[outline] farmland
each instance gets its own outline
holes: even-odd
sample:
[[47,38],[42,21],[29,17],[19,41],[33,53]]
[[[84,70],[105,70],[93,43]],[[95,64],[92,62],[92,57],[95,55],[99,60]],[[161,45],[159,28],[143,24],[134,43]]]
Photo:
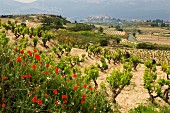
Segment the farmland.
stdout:
[[[11,20],[11,18],[2,19],[0,22],[0,74],[1,108],[0,108],[3,113],[16,112],[37,112],[76,113],[103,113],[122,112],[122,113],[142,111],[142,108],[152,112],[168,113],[170,110],[170,77],[170,50],[161,50],[153,48],[149,49],[138,49],[138,44],[128,41],[127,33],[118,32],[114,31],[118,34],[106,34],[109,32],[105,32],[106,28],[103,31],[93,25],[75,23],[71,23],[60,16],[48,15],[40,15],[25,17],[32,18],[31,23],[22,18],[15,18]],[[147,41],[146,39],[142,40],[142,36],[149,37],[151,31],[155,33],[162,33],[169,32],[169,30],[155,29],[151,29],[144,27],[146,28],[139,28],[142,32],[142,34],[136,34],[137,40],[140,41]],[[125,28],[124,32],[133,31],[129,28]],[[163,39],[161,37],[156,41],[169,40],[169,39]],[[52,23],[48,23],[48,19],[52,19]],[[125,44],[130,46],[126,47]],[[152,36],[152,38],[158,36]]]

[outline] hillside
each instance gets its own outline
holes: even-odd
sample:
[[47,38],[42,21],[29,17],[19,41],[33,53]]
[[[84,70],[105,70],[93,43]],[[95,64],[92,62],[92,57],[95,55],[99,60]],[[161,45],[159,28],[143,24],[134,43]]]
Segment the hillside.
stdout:
[[[170,100],[169,99],[169,75],[170,55],[170,51],[166,50],[152,50],[131,48],[127,48],[120,44],[124,41],[128,41],[123,37],[121,37],[122,42],[118,43],[115,42],[115,37],[102,34],[100,31],[96,32],[91,29],[87,31],[83,29],[79,31],[73,31],[69,29],[43,29],[42,24],[38,23],[38,21],[32,21],[40,26],[33,27],[29,22],[25,25],[22,20],[16,17],[21,23],[6,21],[7,22],[1,21],[0,28],[0,72],[1,77],[0,82],[2,95],[0,95],[1,100],[1,111],[8,113],[9,111],[20,112],[68,112],[72,113],[79,112],[85,113],[89,112],[93,113],[106,112],[110,113],[117,112],[127,113],[131,109],[133,109],[141,105],[151,106],[153,107],[152,112],[160,112],[164,111],[168,113]],[[34,16],[34,19],[39,18],[43,16]],[[154,101],[150,100],[155,94]],[[85,26],[81,24],[76,27]],[[154,64],[152,58],[156,60]],[[157,102],[157,106],[152,104]],[[108,42],[112,40],[112,44]],[[46,27],[47,23],[43,25]],[[58,21],[58,16],[56,17]]]

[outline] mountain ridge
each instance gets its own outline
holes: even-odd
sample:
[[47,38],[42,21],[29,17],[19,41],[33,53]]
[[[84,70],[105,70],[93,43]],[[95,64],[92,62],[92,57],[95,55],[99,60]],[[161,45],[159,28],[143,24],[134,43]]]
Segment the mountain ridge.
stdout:
[[135,0],[90,0],[42,0],[38,0],[31,3],[23,3],[12,0],[0,0],[1,4],[0,5],[0,13],[1,15],[8,14],[52,14],[61,15],[68,18],[72,18],[72,20],[79,20],[89,16],[104,15],[110,15],[113,17],[120,18],[141,19],[154,19],[158,18],[165,19],[170,19],[170,17],[168,4],[170,4],[170,1],[162,0],[148,0],[149,2],[146,1],[146,0],[135,2]]

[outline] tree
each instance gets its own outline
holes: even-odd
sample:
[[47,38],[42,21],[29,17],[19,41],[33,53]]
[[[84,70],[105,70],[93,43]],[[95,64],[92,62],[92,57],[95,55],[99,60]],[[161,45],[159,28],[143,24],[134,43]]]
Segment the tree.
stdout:
[[130,84],[130,81],[133,75],[128,71],[124,71],[122,72],[119,70],[113,70],[111,74],[111,75],[106,78],[107,82],[110,84],[112,93],[114,94],[112,94],[113,102],[114,103],[116,103],[116,97],[120,94],[124,87]]
[[108,46],[108,42],[109,44],[108,40],[101,40],[100,42],[100,46]]
[[45,46],[46,48],[47,37],[43,37],[42,40],[44,48]]
[[163,23],[162,22],[161,27],[166,27],[166,25],[167,24]]
[[103,33],[103,28],[101,26],[99,29],[100,34],[101,33]]
[[115,29],[118,30],[121,28],[118,24],[116,27],[115,25]]
[[137,71],[137,69],[136,69],[139,63],[141,62],[139,58],[135,56],[131,56],[130,60],[132,63],[134,70]]
[[35,48],[38,42],[38,38],[36,37],[33,39],[34,47]]
[[98,87],[97,81],[96,81],[99,75],[99,70],[98,66],[92,65],[88,66],[90,67],[85,68],[85,71],[84,71],[86,75],[86,78],[85,78],[88,83],[90,80],[94,80],[93,81],[96,87]]
[[103,72],[103,71],[108,69],[108,66],[104,57],[103,56],[100,58],[101,64],[102,62],[102,67],[100,67],[102,72]]
[[123,29],[118,25],[114,28],[118,31],[123,31]]
[[29,36],[31,39],[34,34],[34,28],[32,27],[30,28],[29,29]]
[[116,37],[115,40],[117,44],[119,44],[121,40],[121,38]]
[[141,30],[139,29],[136,31],[140,34],[142,34]]
[[150,97],[151,102],[154,103],[155,99],[155,98],[159,97],[163,100],[170,105],[169,97],[170,85],[170,76],[169,78],[170,72],[170,68],[169,66],[165,66],[163,67],[163,71],[167,74],[166,78],[160,78],[158,79],[156,71],[156,63],[153,62],[153,60],[149,60],[145,62],[145,66],[148,68],[145,69],[144,76],[144,88],[147,89]]
[[19,38],[21,34],[19,32],[19,28],[17,26],[14,30],[14,34],[16,38]]

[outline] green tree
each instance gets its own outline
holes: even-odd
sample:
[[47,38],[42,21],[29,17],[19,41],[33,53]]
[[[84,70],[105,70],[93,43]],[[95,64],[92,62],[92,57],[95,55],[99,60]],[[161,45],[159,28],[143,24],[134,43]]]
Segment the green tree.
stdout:
[[33,40],[34,48],[36,48],[38,42],[38,38],[36,36]]
[[113,70],[110,76],[106,76],[108,77],[106,78],[108,83],[110,84],[112,93],[114,94],[112,94],[113,102],[114,103],[116,103],[116,97],[120,94],[124,87],[130,84],[130,81],[133,75],[128,71],[124,71],[122,72],[119,70]]
[[85,78],[87,82],[91,81],[92,79],[96,87],[98,87],[97,81],[96,81],[99,75],[99,70],[98,66],[92,65],[88,66],[90,67],[86,67],[84,73],[85,71],[86,77],[87,78]]
[[34,34],[34,29],[35,28],[31,27],[29,29],[29,36],[31,39]]
[[116,37],[115,40],[118,45],[121,41],[121,38]]
[[48,40],[47,41],[47,37],[44,37],[42,38],[43,46],[46,47],[46,44]]
[[101,26],[99,29],[100,34],[101,33],[103,33],[103,28]]

